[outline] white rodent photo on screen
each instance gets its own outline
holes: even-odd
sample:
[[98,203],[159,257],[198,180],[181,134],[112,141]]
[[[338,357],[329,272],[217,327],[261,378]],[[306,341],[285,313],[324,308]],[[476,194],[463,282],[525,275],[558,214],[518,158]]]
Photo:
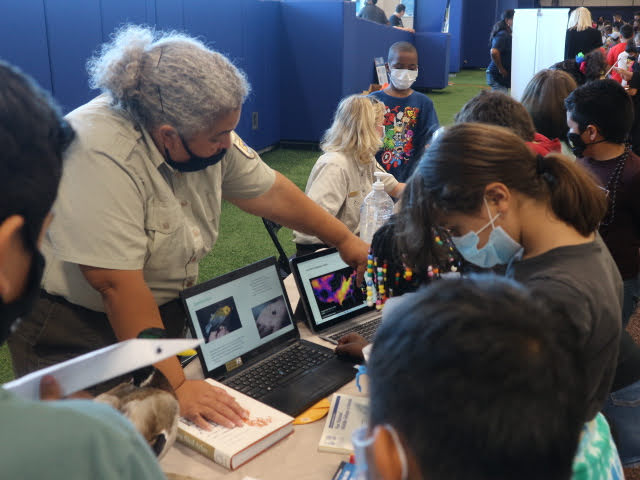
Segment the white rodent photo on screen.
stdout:
[[201,347],[207,370],[211,371],[271,340],[294,329],[282,286],[275,266],[271,265],[265,268],[212,288],[187,299],[186,303],[197,337],[203,339],[204,343]]

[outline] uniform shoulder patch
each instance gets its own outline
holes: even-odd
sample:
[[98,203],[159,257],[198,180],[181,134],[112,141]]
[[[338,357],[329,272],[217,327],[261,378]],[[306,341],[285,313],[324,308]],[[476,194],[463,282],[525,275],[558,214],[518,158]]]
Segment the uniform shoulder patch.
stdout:
[[233,143],[236,148],[247,158],[252,159],[256,157],[256,152],[247,145],[234,131],[232,134]]

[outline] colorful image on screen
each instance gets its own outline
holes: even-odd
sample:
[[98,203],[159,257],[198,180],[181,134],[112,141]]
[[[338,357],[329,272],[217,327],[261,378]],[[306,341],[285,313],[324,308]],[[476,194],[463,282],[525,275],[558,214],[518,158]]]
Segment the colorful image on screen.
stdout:
[[209,343],[230,333],[242,327],[233,297],[230,297],[223,300],[196,311],[197,316],[205,343]]
[[363,304],[364,298],[361,289],[357,286],[356,273],[352,268],[348,267],[335,272],[311,279],[310,282],[314,296],[320,312],[321,318],[325,318],[332,315],[354,308]]

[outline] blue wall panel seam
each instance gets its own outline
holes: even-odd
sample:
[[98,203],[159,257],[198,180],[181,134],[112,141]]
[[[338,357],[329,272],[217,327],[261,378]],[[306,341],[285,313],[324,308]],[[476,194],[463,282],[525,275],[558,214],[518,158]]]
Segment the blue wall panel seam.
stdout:
[[46,0],[42,0],[44,20],[45,30],[46,45],[47,49],[47,54],[49,70],[51,86],[51,94],[55,99],[55,88],[52,63],[49,33],[48,18],[46,4]]

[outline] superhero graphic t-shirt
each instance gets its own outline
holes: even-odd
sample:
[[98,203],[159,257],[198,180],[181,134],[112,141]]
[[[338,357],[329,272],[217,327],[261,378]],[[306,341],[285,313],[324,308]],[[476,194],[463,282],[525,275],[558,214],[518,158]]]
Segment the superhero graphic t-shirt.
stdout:
[[405,182],[413,171],[431,137],[432,133],[439,128],[439,123],[432,101],[425,95],[415,91],[407,97],[403,98],[394,97],[380,91],[370,94],[386,104],[384,121],[385,131],[382,150],[376,154],[376,159],[386,171],[394,175],[398,181]]

